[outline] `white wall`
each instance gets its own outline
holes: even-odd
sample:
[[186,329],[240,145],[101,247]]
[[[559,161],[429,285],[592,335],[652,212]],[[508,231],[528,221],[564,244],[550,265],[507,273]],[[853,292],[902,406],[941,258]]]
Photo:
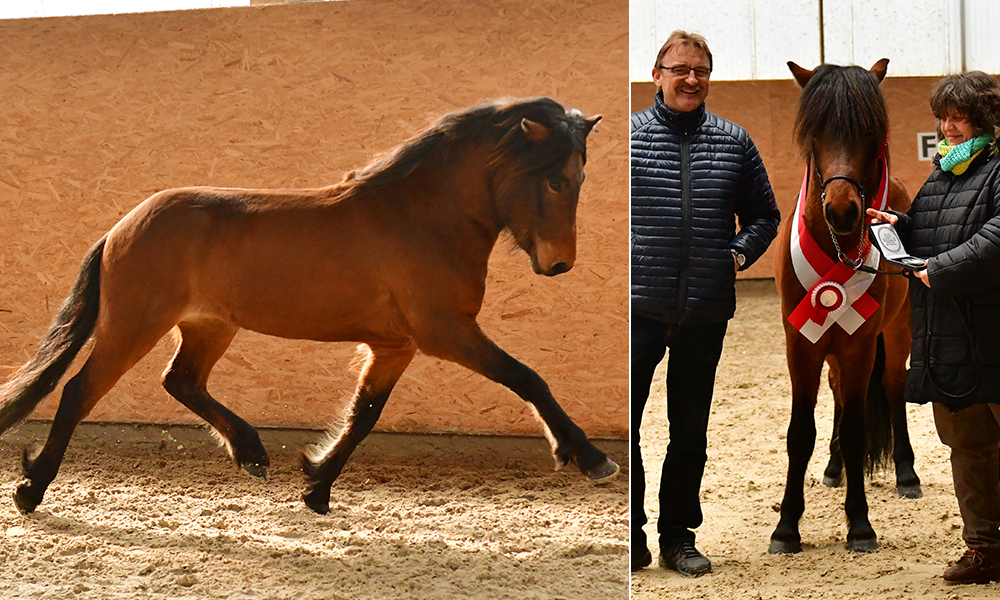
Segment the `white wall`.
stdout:
[[[827,0],[823,1],[823,61],[840,64],[858,64],[868,67],[884,56],[890,59],[889,76],[935,76],[962,71],[963,5],[964,9],[965,67],[1000,74],[1000,37],[995,33],[1000,19],[1000,2],[993,0]],[[715,63],[714,80],[773,79],[791,78],[785,62],[790,60],[809,68],[821,63],[820,0],[702,0],[693,3],[668,0],[630,0],[630,76],[632,81],[651,81],[651,72],[658,49],[675,28],[704,34],[712,49]]]
[[0,0],[0,19],[66,16],[76,16],[98,14],[117,14],[177,10],[246,6],[250,6],[250,0]]

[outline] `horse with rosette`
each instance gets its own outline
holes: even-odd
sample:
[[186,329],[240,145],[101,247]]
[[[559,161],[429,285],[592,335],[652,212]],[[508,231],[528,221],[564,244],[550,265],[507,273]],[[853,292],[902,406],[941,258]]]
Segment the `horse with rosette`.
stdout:
[[900,182],[889,175],[887,107],[879,86],[885,75],[888,59],[879,60],[869,71],[857,66],[822,65],[810,71],[789,61],[788,65],[802,89],[795,125],[795,137],[807,166],[794,214],[784,220],[779,231],[776,258],[776,280],[780,292],[793,406],[787,436],[788,474],[777,527],[771,537],[769,553],[794,553],[802,550],[798,524],[804,512],[804,478],[817,436],[814,411],[824,361],[829,367],[829,381],[836,407],[831,461],[825,477],[828,484],[837,484],[841,455],[846,478],[847,548],[862,553],[877,549],[877,537],[869,521],[864,476],[886,462],[891,449],[899,495],[916,498],[921,494],[906,426],[903,386],[910,345],[908,282],[898,270],[890,273],[868,236],[867,208],[906,210],[911,200]]
[[66,383],[46,444],[24,450],[24,479],[13,496],[20,512],[33,512],[55,476],[75,427],[122,376],[174,327],[181,341],[161,381],[168,393],[211,425],[237,465],[256,476],[264,476],[270,461],[255,429],[208,394],[209,373],[241,328],[290,339],[361,342],[366,357],[342,428],[328,443],[301,454],[308,485],[302,499],[316,513],[328,512],[331,488],[352,452],[374,426],[392,389],[417,351],[462,365],[510,388],[537,411],[558,466],[573,463],[594,481],[614,477],[619,469],[563,411],[540,376],[496,346],[475,322],[484,298],[489,255],[504,230],[529,257],[534,272],[553,276],[572,269],[576,256],[576,211],[586,163],[586,138],[600,117],[588,118],[547,98],[492,102],[446,115],[375,163],[349,174],[335,186],[304,190],[190,188],[161,191],[138,205],[89,250],[75,285],[34,356],[0,391],[0,434],[25,418],[54,388],[88,338],[94,342],[82,369]]

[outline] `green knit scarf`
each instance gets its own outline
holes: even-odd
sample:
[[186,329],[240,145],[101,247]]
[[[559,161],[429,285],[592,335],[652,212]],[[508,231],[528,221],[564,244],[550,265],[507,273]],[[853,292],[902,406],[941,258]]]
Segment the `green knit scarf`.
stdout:
[[983,134],[977,137],[968,140],[955,146],[949,146],[946,140],[942,139],[938,145],[938,150],[941,156],[940,165],[943,170],[952,172],[956,176],[964,173],[973,159],[979,154],[986,145],[993,141],[993,137],[988,134]]

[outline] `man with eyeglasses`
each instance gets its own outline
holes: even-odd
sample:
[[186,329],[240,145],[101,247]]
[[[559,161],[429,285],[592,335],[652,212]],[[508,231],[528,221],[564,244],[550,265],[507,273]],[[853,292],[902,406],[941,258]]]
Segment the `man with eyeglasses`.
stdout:
[[716,372],[729,319],[735,314],[735,272],[748,268],[764,253],[776,234],[780,216],[762,159],[745,129],[704,109],[713,65],[711,53],[703,36],[675,30],[660,50],[651,75],[658,88],[653,107],[631,115],[631,512],[631,571],[645,568],[653,561],[642,526],[648,521],[644,510],[645,476],[639,445],[641,419],[655,370],[669,348],[666,379],[669,443],[663,464],[659,490],[659,564],[689,577],[711,572],[711,561],[696,549],[694,530],[703,522],[699,493],[707,456],[707,429]]

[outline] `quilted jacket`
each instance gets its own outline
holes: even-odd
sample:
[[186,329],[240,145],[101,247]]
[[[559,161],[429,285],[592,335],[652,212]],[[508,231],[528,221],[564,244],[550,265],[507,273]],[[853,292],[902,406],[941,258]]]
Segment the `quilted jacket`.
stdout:
[[974,160],[966,172],[958,176],[942,170],[935,159],[936,168],[916,196],[906,218],[897,224],[909,253],[927,259],[930,288],[917,281],[910,281],[912,348],[905,390],[907,400],[920,403],[941,402],[954,411],[976,403],[1000,403],[1000,156],[989,157],[986,150]]
[[658,92],[653,107],[631,115],[631,314],[675,325],[726,321],[735,314],[735,278],[732,248],[746,256],[746,269],[762,255],[776,235],[780,215],[762,159],[745,129],[706,110],[704,105],[689,113],[677,113],[666,106]]

